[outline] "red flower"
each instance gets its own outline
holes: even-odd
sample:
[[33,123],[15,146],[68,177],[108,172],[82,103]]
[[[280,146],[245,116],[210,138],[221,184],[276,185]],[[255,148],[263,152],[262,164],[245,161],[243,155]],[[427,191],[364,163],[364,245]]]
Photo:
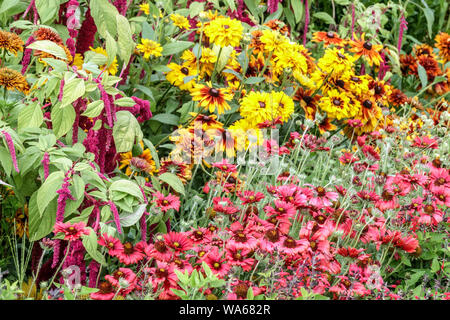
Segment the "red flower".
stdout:
[[217,274],[221,278],[225,276],[229,271],[231,267],[223,258],[222,260],[222,255],[219,251],[218,247],[214,246],[207,254],[204,260],[211,269],[213,273]]
[[78,239],[83,235],[89,235],[90,231],[90,229],[85,229],[86,225],[84,222],[74,223],[75,224],[58,222],[55,225],[54,229],[54,233],[56,234],[61,232],[65,234],[64,240],[73,241]]
[[124,243],[123,245],[123,249],[122,250],[117,252],[117,257],[119,261],[127,265],[134,264],[138,262],[143,259],[145,255],[144,252],[146,246],[145,242],[142,241],[137,244],[134,247],[133,244],[129,242]]
[[227,197],[214,197],[213,200],[214,205],[213,207],[214,211],[222,213],[229,215],[233,214],[239,211],[240,210],[235,207],[234,208],[233,202]]
[[236,165],[228,163],[229,162],[225,159],[221,162],[213,163],[212,166],[216,168],[217,168],[223,172],[230,173],[237,172],[237,168]]
[[167,246],[171,248],[177,252],[181,252],[189,250],[192,248],[192,244],[191,240],[184,234],[182,233],[172,232],[168,232],[170,233],[164,235],[164,238],[166,242]]
[[125,295],[131,292],[135,287],[136,276],[135,274],[131,269],[127,268],[119,268],[118,270],[113,273],[113,275],[106,275],[105,278],[108,281],[116,288],[118,289],[121,285],[119,281],[121,279],[125,280],[128,284],[128,287],[124,288],[122,287],[120,291],[118,292],[122,295]]
[[107,233],[103,233],[103,234],[98,241],[98,245],[104,246],[108,249],[108,253],[112,256],[116,256],[119,252],[123,251],[123,246],[120,240],[108,235]]
[[161,193],[157,191],[157,192],[153,193],[156,198],[156,206],[160,208],[163,212],[166,212],[171,209],[178,211],[180,206],[180,202],[179,197],[178,197],[174,195],[170,194],[167,196],[165,196]]
[[248,190],[241,192],[239,190],[238,195],[238,196],[242,202],[243,206],[244,205],[250,204],[258,202],[264,198],[264,194],[260,192],[256,192]]
[[112,300],[115,295],[114,288],[110,282],[108,281],[104,281],[99,284],[99,291],[90,294],[90,298],[96,300]]

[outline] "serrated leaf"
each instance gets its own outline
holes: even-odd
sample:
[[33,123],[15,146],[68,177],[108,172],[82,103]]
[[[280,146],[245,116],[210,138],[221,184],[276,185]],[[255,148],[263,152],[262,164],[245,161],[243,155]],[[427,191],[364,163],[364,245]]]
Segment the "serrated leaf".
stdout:
[[137,184],[132,182],[128,180],[121,179],[121,180],[114,181],[109,188],[110,191],[116,191],[132,195],[133,196],[143,202],[144,201],[142,193],[140,189],[137,185]]
[[105,31],[106,37],[106,47],[107,59],[106,66],[109,68],[114,61],[114,60],[116,57],[118,49],[117,46],[116,42],[113,37],[108,33],[110,32]]
[[113,135],[116,148],[117,152],[127,152],[131,150],[136,140],[141,141],[143,136],[140,126],[137,120],[134,115],[127,111],[122,110],[116,113],[117,120],[114,124],[113,131]]
[[117,15],[116,18],[117,25],[118,41],[119,55],[123,61],[124,65],[127,65],[136,45],[133,40],[132,35],[131,29],[128,21],[125,17],[121,15]]
[[91,0],[89,4],[91,15],[93,18],[96,26],[99,33],[102,37],[106,38],[106,30],[113,37],[115,37],[117,33],[117,28],[116,17],[119,13],[115,6],[111,4],[108,0]]
[[85,82],[83,79],[77,78],[73,78],[68,81],[68,82],[64,84],[63,91],[62,101],[60,107],[60,108],[64,108],[68,105],[72,103],[76,100],[81,97],[85,94]]
[[18,116],[18,128],[19,132],[24,130],[26,128],[39,128],[42,123],[43,123],[43,114],[41,109],[38,103],[33,103],[29,105],[24,107],[21,111]]
[[60,0],[36,0],[35,5],[39,15],[41,24],[45,24],[48,22],[52,22],[52,21],[56,16],[58,12],[60,4]]

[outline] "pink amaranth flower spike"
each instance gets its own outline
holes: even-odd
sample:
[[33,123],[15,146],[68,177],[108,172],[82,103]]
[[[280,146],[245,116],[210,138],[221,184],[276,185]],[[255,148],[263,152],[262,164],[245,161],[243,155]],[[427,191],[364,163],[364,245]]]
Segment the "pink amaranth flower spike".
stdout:
[[408,24],[405,18],[403,12],[400,20],[399,31],[398,45],[397,43],[398,54],[400,54],[402,44],[403,34],[406,29],[407,31],[407,24]]
[[1,131],[6,141],[9,151],[10,151],[13,164],[14,168],[17,173],[19,173],[19,170],[17,162],[14,144],[12,139],[9,133],[8,132],[3,130],[4,131]]
[[46,180],[49,174],[49,156],[48,152],[45,152],[43,158],[41,162],[42,162],[44,169],[44,180]]
[[121,227],[119,214],[116,206],[113,201],[109,201],[109,204],[113,213],[115,223],[119,234],[122,234],[122,230]]

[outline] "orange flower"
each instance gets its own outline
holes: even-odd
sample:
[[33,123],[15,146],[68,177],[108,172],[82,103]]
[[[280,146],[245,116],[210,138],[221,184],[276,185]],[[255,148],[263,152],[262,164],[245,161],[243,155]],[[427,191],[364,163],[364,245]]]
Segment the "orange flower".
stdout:
[[368,62],[371,67],[374,63],[377,66],[379,66],[382,60],[379,51],[384,47],[381,45],[377,45],[365,40],[365,33],[362,33],[360,41],[354,33],[354,37],[355,41],[350,40],[350,44],[351,46],[350,51],[356,53],[357,57],[363,56]]
[[447,33],[442,32],[435,36],[436,46],[439,50],[439,55],[446,61],[444,62],[450,61],[450,35]]
[[314,32],[312,41],[315,42],[323,42],[325,47],[330,45],[332,44],[340,46],[344,45],[345,40],[341,39],[338,35],[337,33],[331,31],[325,32],[319,31],[321,32]]

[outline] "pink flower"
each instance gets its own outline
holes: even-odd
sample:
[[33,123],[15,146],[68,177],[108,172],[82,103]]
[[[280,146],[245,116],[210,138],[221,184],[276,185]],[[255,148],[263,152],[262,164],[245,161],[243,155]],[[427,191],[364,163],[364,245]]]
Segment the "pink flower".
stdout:
[[213,273],[217,274],[219,277],[223,278],[229,271],[231,267],[223,258],[222,260],[222,253],[220,253],[218,247],[214,246],[207,254],[204,260],[211,269]]
[[227,197],[215,197],[214,196],[213,201],[214,206],[213,207],[214,211],[222,213],[229,215],[233,214],[239,211],[239,209],[235,207],[234,206],[232,201]]
[[119,251],[118,251],[116,255],[120,262],[125,264],[126,265],[134,264],[138,262],[143,259],[145,255],[144,252],[146,246],[145,242],[142,241],[133,246],[133,244],[129,242],[124,243],[123,245],[123,249]]
[[229,173],[237,172],[237,168],[236,165],[228,163],[229,162],[225,159],[220,162],[214,163],[213,162],[212,166],[224,172]]
[[112,284],[112,286],[118,289],[120,287],[119,280],[122,279],[126,280],[128,283],[128,287],[126,288],[122,288],[119,292],[119,294],[124,295],[125,295],[129,293],[135,288],[136,276],[134,272],[130,269],[128,268],[120,268],[111,275],[106,275],[105,278],[108,281]]
[[160,208],[163,212],[167,212],[168,210],[173,209],[176,211],[178,211],[180,207],[180,202],[179,197],[176,196],[171,194],[165,196],[161,193],[157,191],[157,192],[153,193],[156,198],[156,206]]
[[79,222],[74,224],[68,223],[57,222],[55,225],[54,229],[54,233],[56,234],[61,232],[65,234],[64,240],[73,241],[78,239],[83,235],[89,235],[90,231],[90,230],[85,228],[86,224],[83,222]]
[[173,256],[173,250],[172,252],[162,236],[161,237],[161,238],[158,237],[153,244],[149,244],[145,249],[145,252],[148,257],[153,258],[160,261],[169,261]]
[[99,291],[90,294],[90,298],[96,300],[112,300],[115,295],[114,289],[112,285],[109,281],[104,281],[99,284]]
[[447,188],[443,186],[439,187],[435,187],[433,191],[433,194],[435,197],[437,204],[444,206],[450,207],[450,188]]
[[426,136],[422,137],[416,137],[413,141],[412,147],[425,148],[437,149],[438,148],[438,144],[436,139],[430,138]]
[[230,265],[235,266],[240,266],[245,271],[251,271],[256,260],[248,257],[252,251],[252,250],[248,248],[244,248],[236,245],[236,243],[228,243],[226,249],[226,258],[230,264]]
[[310,205],[320,208],[321,208],[332,205],[332,201],[336,201],[338,198],[338,193],[336,192],[326,191],[326,189],[320,186],[314,189],[315,193],[314,197],[309,200]]
[[103,233],[103,235],[99,238],[98,243],[99,245],[104,246],[108,249],[108,251],[109,255],[113,256],[117,256],[119,252],[123,251],[123,246],[120,240],[108,235],[107,233]]
[[244,205],[250,204],[258,202],[264,198],[264,194],[260,192],[256,192],[248,190],[241,192],[239,190],[238,195],[238,196],[242,202],[243,206]]
[[450,175],[448,170],[444,168],[432,168],[429,175],[431,182],[430,180],[430,185],[429,187],[432,191],[440,187],[450,188]]
[[185,234],[176,232],[168,232],[170,233],[164,235],[164,238],[166,242],[167,246],[171,248],[177,252],[183,252],[191,249],[192,247],[192,243],[191,241]]

